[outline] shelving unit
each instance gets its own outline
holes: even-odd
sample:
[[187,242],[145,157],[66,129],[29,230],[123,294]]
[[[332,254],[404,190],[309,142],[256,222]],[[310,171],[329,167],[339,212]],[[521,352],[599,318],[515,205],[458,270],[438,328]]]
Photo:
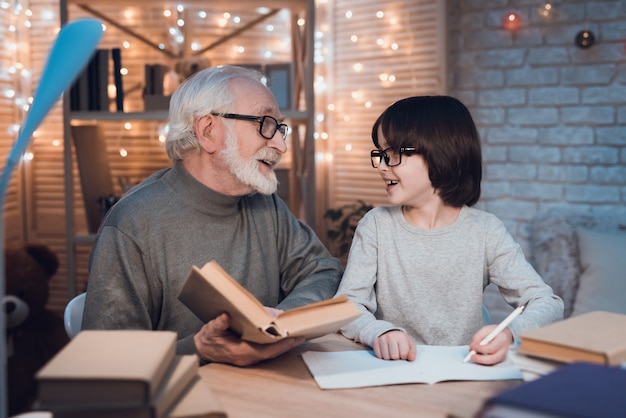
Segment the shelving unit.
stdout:
[[[259,36],[248,36],[257,26],[286,8],[290,13],[290,23],[291,50],[287,59],[293,66],[291,93],[292,108],[282,110],[292,128],[290,136],[289,187],[289,206],[295,215],[315,229],[315,162],[314,137],[313,46],[315,9],[314,0],[272,0],[262,1],[246,0],[235,2],[221,0],[209,2],[197,0],[185,0],[174,3],[166,0],[156,0],[147,5],[145,1],[133,0],[89,0],[60,0],[60,12],[61,24],[71,21],[73,11],[78,15],[96,17],[108,26],[143,44],[147,50],[160,49],[159,43],[149,36],[145,36],[140,32],[142,15],[155,19],[156,9],[181,5],[187,10],[206,10],[235,13],[245,13],[248,17],[263,4],[268,13],[261,14],[231,29],[214,27],[203,29],[213,33],[214,37],[203,35],[210,45],[192,51],[187,35],[182,45],[166,46],[161,49],[163,59],[171,61],[201,54],[210,57],[212,65],[251,63],[243,59],[221,62],[224,53],[211,56],[211,51],[224,48],[226,44],[236,38],[243,38],[242,43],[259,43]],[[73,297],[77,292],[77,245],[92,245],[95,235],[77,231],[75,219],[76,208],[74,162],[71,129],[72,123],[109,123],[167,121],[167,110],[145,111],[131,107],[128,112],[70,112],[69,94],[65,94],[63,106],[65,215],[67,242],[67,273],[68,297]],[[125,10],[134,17],[136,25],[131,24],[125,25],[122,19],[106,12],[113,10],[120,14]],[[185,24],[184,31],[199,31],[199,26]]]

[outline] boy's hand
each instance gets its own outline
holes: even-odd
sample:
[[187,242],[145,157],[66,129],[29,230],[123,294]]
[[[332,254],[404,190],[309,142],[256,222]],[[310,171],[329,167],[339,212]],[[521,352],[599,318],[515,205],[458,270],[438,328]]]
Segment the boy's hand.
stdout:
[[403,360],[414,361],[416,357],[416,349],[415,344],[407,334],[401,331],[393,330],[385,333],[380,336],[374,341],[373,348],[376,357],[387,360]]
[[490,343],[481,346],[480,343],[497,325],[488,325],[483,327],[473,336],[469,346],[469,350],[475,350],[476,354],[473,355],[470,360],[477,364],[492,365],[499,363],[505,360],[511,343],[513,342],[513,335],[509,328],[503,329]]

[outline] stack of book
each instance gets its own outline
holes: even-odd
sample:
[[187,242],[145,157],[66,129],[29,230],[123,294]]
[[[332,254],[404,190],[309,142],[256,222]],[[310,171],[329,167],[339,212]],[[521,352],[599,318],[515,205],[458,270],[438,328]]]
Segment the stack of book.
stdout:
[[226,416],[210,389],[198,376],[198,359],[196,355],[176,355],[176,333],[165,331],[114,330],[83,330],[73,339],[37,373],[38,394],[37,409],[53,412],[55,418],[93,417],[163,418],[222,417]]
[[549,373],[569,363],[578,362],[585,362],[610,366],[626,366],[626,315],[611,312],[595,311],[585,314],[568,318],[528,332],[521,334],[519,348],[509,353],[510,360],[522,370],[526,381]]

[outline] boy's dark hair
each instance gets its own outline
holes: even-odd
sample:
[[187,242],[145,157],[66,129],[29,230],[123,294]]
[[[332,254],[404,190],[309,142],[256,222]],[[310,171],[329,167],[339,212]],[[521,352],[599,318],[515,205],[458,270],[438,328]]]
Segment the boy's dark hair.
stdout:
[[439,193],[444,203],[455,207],[472,206],[478,201],[481,192],[482,166],[482,159],[480,139],[475,125],[468,109],[457,99],[447,96],[416,96],[400,100],[391,105],[379,116],[373,126],[372,137],[375,147],[380,149],[378,135],[379,127],[390,149],[398,153],[401,147],[415,147],[422,156],[427,165],[431,184]]

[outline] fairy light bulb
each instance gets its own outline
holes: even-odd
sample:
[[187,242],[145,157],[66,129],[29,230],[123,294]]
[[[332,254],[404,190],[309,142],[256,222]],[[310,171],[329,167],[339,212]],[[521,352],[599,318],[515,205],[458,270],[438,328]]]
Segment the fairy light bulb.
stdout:
[[537,13],[541,18],[545,20],[549,20],[553,18],[554,16],[554,9],[553,5],[549,3],[545,3],[537,9]]
[[514,32],[515,31],[520,27],[521,23],[521,18],[518,14],[514,12],[512,12],[505,14],[502,21],[502,25],[504,29],[510,32]]

